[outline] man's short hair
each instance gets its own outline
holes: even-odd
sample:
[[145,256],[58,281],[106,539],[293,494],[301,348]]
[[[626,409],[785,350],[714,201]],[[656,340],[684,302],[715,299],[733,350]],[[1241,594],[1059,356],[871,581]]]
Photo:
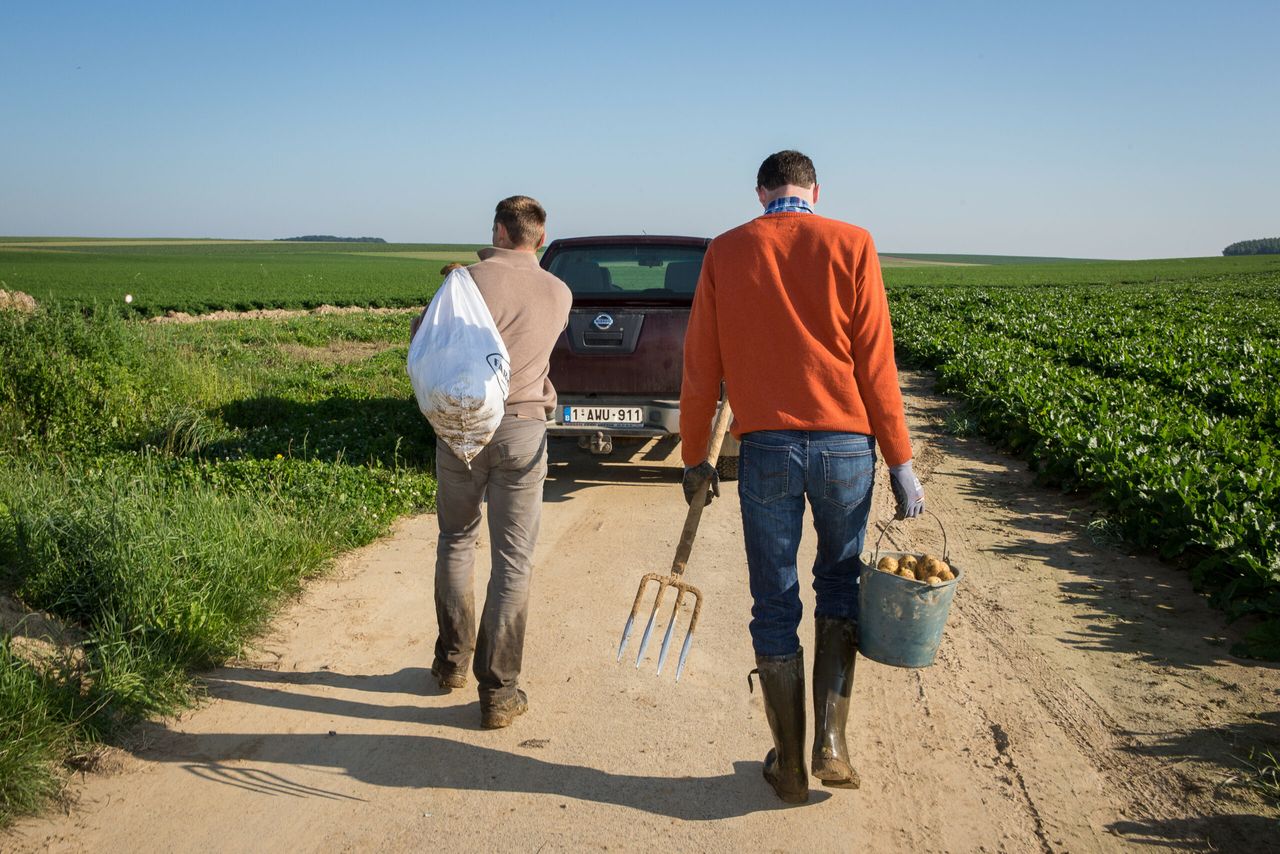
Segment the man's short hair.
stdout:
[[502,200],[496,205],[494,222],[503,225],[510,240],[515,246],[526,247],[537,243],[545,228],[546,214],[539,202],[529,196],[515,195]]
[[810,188],[817,184],[816,172],[812,160],[802,153],[794,150],[784,150],[771,155],[764,160],[758,171],[757,186],[769,191],[788,185]]

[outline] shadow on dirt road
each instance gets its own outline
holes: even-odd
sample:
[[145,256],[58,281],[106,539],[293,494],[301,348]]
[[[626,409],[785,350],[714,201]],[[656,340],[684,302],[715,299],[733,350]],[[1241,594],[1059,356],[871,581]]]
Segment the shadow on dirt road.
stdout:
[[[734,761],[732,773],[709,777],[660,777],[611,773],[594,768],[546,761],[527,755],[432,735],[345,733],[340,726],[331,733],[180,733],[154,722],[141,731],[139,756],[149,761],[176,763],[201,779],[268,795],[352,799],[349,795],[300,783],[281,774],[242,764],[333,768],[357,780],[376,786],[547,794],[568,799],[624,806],[676,819],[708,821],[785,808],[762,783],[760,761]],[[400,705],[361,701],[312,692],[334,690],[422,696],[441,695],[425,668],[412,667],[386,674],[352,675],[331,671],[289,672],[233,666],[209,673],[205,679],[211,698],[295,711],[324,719],[349,718],[352,722],[385,721],[480,732],[477,700],[442,707],[416,703]],[[832,795],[819,789],[811,793],[810,804],[820,803]],[[534,740],[528,750],[541,747]]]

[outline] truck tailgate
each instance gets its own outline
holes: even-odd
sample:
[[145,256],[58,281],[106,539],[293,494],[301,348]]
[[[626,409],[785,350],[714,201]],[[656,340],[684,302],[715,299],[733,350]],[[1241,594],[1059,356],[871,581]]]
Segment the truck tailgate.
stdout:
[[681,384],[683,363],[683,341],[689,318],[689,306],[667,308],[614,305],[606,307],[578,306],[571,311],[568,326],[554,348],[550,362],[550,376],[558,394],[611,395],[642,395],[660,399],[678,399]]

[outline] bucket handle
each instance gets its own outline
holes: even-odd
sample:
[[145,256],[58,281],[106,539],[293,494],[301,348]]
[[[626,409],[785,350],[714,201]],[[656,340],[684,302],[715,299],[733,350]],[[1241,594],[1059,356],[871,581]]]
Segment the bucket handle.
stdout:
[[[938,524],[942,533],[944,545],[943,552],[943,561],[950,564],[948,536],[945,526],[939,516],[933,512],[926,510],[925,514],[933,517]],[[885,523],[880,526],[880,534],[876,541],[873,551],[873,556],[879,554],[880,550],[880,545],[885,535],[893,523],[900,520],[891,518]]]

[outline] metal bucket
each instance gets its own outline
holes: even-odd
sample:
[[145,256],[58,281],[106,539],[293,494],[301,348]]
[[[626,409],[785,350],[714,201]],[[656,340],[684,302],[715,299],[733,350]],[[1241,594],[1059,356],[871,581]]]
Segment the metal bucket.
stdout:
[[859,651],[868,658],[886,665],[909,668],[929,667],[934,662],[957,584],[963,576],[963,570],[951,563],[943,527],[944,546],[942,559],[952,568],[955,578],[940,585],[932,586],[875,569],[875,564],[884,556],[901,557],[912,553],[879,550],[879,540],[869,558],[865,558],[859,581],[860,616],[859,621]]

